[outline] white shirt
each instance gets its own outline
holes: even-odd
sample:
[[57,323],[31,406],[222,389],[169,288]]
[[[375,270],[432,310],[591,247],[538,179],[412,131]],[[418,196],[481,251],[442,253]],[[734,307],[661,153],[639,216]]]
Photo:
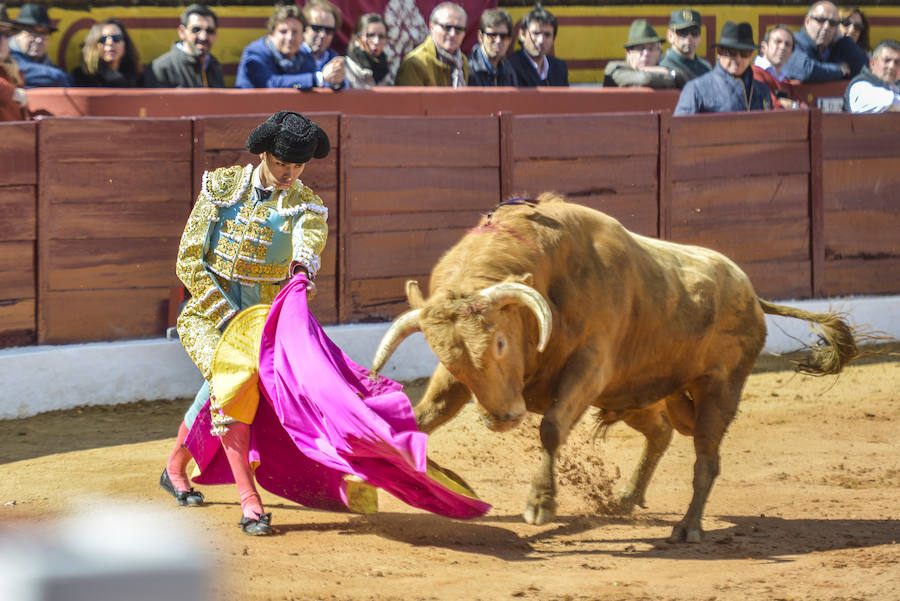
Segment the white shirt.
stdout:
[[785,77],[768,59],[761,55],[757,55],[754,60],[754,66],[757,66],[771,74],[778,82],[782,82]]
[[547,79],[549,72],[549,61],[546,56],[542,56],[540,65],[529,55],[526,53],[532,65],[539,74],[539,78],[542,82]]
[[858,81],[850,87],[848,95],[850,112],[855,113],[880,113],[888,111],[900,111],[900,89],[895,84],[887,88],[874,85],[867,81]]

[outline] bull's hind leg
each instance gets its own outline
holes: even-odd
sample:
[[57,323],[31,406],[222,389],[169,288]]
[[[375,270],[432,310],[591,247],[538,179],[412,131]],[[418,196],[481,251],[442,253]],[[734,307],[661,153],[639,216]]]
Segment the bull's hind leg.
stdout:
[[650,407],[642,410],[626,411],[622,417],[624,422],[645,436],[645,442],[641,458],[629,483],[621,492],[616,499],[616,509],[623,512],[630,512],[636,506],[645,507],[645,496],[647,488],[660,459],[668,447],[673,437],[673,429],[666,415],[662,401]]
[[685,516],[674,528],[669,539],[670,542],[682,542],[697,543],[702,540],[702,515],[714,481],[719,472],[720,466],[719,447],[726,431],[736,412],[741,390],[746,377],[746,373],[739,377],[732,375],[731,382],[720,376],[705,376],[694,382],[688,387],[694,402],[695,411],[697,416],[694,429],[694,444],[696,457],[693,472],[693,496]]

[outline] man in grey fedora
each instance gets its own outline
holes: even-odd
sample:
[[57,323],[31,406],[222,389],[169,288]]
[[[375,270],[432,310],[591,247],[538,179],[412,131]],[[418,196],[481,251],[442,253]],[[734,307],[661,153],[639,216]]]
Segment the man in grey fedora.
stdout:
[[669,25],[666,36],[670,47],[660,62],[660,66],[675,70],[683,79],[685,83],[690,80],[706,73],[712,69],[712,65],[702,57],[697,56],[697,48],[701,38],[701,17],[699,12],[687,8],[675,10],[671,13]]
[[638,87],[665,88],[681,87],[685,82],[674,69],[665,68],[658,65],[661,55],[661,39],[646,19],[637,19],[631,23],[628,39],[624,46],[626,50],[625,61],[610,61],[605,68],[604,87]]
[[717,63],[711,72],[687,82],[681,93],[674,114],[679,115],[714,112],[733,112],[772,109],[768,87],[754,80],[751,65],[758,48],[754,40],[752,26],[747,22],[737,23],[727,21],[723,26],[719,41],[716,45],[717,53]]
[[16,62],[24,78],[27,87],[64,87],[72,84],[69,74],[52,63],[47,55],[47,47],[50,35],[58,29],[51,24],[46,5],[26,3],[21,8],[15,20],[15,24],[21,31],[10,40],[10,53]]

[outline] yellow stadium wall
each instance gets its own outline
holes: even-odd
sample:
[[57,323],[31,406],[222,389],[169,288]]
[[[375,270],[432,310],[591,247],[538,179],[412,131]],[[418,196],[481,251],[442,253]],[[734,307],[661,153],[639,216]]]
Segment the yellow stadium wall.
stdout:
[[[647,6],[551,6],[561,26],[554,53],[569,64],[571,83],[601,83],[606,62],[624,57],[623,47],[631,21],[636,18],[647,18],[660,35],[664,35],[670,12],[685,5],[672,4]],[[92,23],[111,17],[122,19],[138,48],[145,63],[166,52],[177,38],[175,31],[181,7],[112,7],[81,10],[51,9],[51,15],[60,30],[50,38],[50,57],[59,65],[69,71],[79,63],[80,45]],[[698,7],[703,17],[703,30],[699,53],[712,60],[712,45],[726,20],[751,22],[756,35],[777,23],[784,23],[797,30],[800,26],[807,7],[800,6],[753,5],[711,5]],[[213,52],[223,65],[229,86],[232,82],[243,47],[263,34],[271,6],[229,6],[214,6],[218,17],[220,33]],[[870,38],[873,45],[885,38],[900,39],[900,7],[882,6],[862,6],[871,25]],[[509,7],[509,11],[517,22],[531,7]],[[18,9],[11,9],[10,14],[15,16]]]

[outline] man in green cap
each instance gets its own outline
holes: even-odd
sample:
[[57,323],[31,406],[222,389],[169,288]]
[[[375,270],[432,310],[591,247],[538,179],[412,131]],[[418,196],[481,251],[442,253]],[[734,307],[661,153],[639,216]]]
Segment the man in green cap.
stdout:
[[660,66],[676,71],[685,82],[710,71],[712,67],[709,62],[698,56],[696,52],[701,36],[701,15],[696,11],[685,8],[673,11],[670,16],[670,20],[667,37],[670,47],[660,62]]
[[634,87],[671,88],[683,86],[685,81],[675,70],[658,65],[661,55],[661,39],[646,19],[636,19],[631,25],[628,39],[624,46],[626,50],[625,61],[610,61],[605,67],[604,87]]

